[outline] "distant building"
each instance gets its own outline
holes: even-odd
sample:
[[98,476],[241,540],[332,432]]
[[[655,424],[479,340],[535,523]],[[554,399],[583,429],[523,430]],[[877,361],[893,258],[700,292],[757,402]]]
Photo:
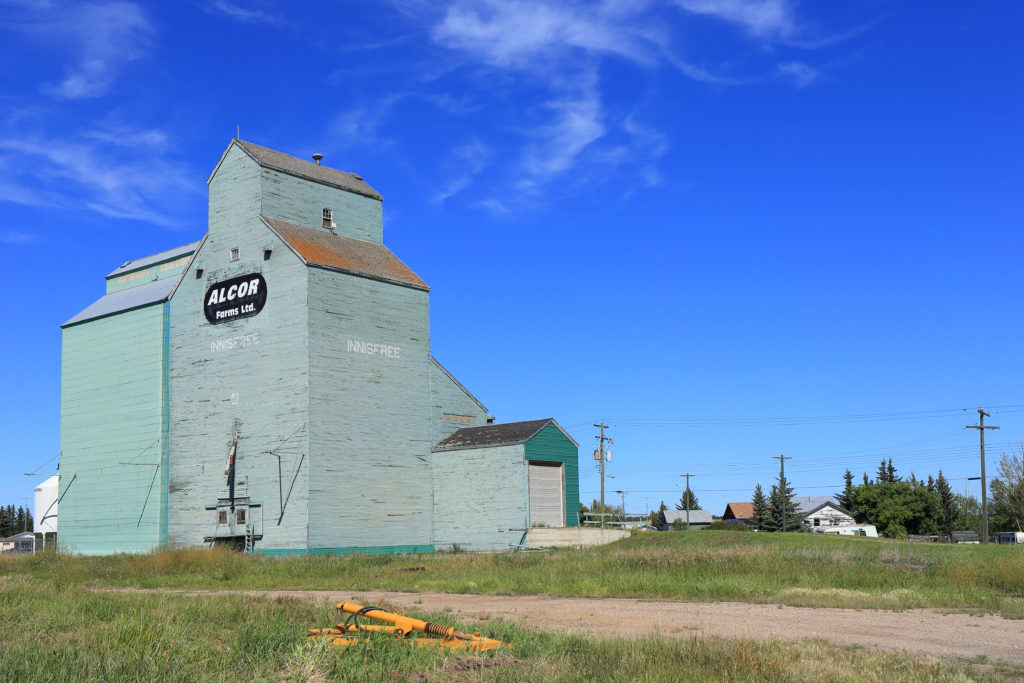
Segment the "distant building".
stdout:
[[28,531],[6,538],[0,538],[0,553],[30,553],[34,551],[35,543],[35,537],[33,533]]
[[1024,532],[1018,532],[1000,532],[995,534],[994,539],[997,544],[1024,544]]
[[803,516],[802,525],[809,527],[852,525],[855,521],[851,513],[841,508],[830,497],[805,497],[798,500],[798,512]]
[[951,543],[958,544],[980,544],[980,537],[978,533],[972,530],[966,530],[964,531],[953,531],[948,538]]
[[34,488],[34,509],[33,513],[34,533],[41,534],[44,548],[50,542],[55,542],[58,526],[57,520],[58,510],[58,499],[59,475],[53,475]]
[[[689,522],[690,530],[699,530],[708,528],[712,522],[712,516],[710,511],[699,509],[689,511]],[[687,511],[683,510],[665,510],[666,525],[663,529],[671,528],[673,522],[678,521],[684,525],[687,523]]]
[[753,516],[753,502],[733,502],[727,504],[722,520],[728,522],[741,522],[749,525],[753,524],[752,520]]

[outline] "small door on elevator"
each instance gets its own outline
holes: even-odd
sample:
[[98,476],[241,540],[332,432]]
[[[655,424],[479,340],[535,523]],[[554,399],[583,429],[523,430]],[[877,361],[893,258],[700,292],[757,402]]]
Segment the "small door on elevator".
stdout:
[[551,463],[530,461],[528,465],[529,501],[529,516],[530,526],[563,527],[565,518],[564,499],[564,472],[562,463]]

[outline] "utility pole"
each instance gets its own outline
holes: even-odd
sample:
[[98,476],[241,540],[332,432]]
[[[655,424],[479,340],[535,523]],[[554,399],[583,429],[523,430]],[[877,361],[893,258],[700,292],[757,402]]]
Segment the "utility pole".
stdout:
[[985,447],[984,430],[989,429],[999,429],[998,426],[984,425],[984,418],[991,415],[979,407],[977,411],[979,415],[979,424],[965,426],[965,428],[971,428],[978,429],[980,438],[981,480],[982,510],[982,544],[988,544],[988,523],[987,500],[985,465]]
[[771,456],[775,459],[780,459],[780,494],[783,498],[782,517],[782,525],[781,532],[786,532],[787,519],[786,515],[788,503],[788,497],[785,492],[784,463],[785,459],[792,459],[792,457],[780,454],[779,456]]
[[600,487],[600,500],[602,512],[601,523],[603,529],[605,525],[605,463],[604,446],[605,442],[613,443],[612,439],[605,436],[605,429],[608,427],[602,419],[601,423],[592,425],[600,429],[600,434],[594,438],[599,439],[599,445],[595,452],[595,459],[600,460],[601,489]]
[[679,475],[686,478],[686,487],[683,496],[685,498],[686,520],[686,528],[688,532],[690,529],[690,505],[692,494],[688,495],[686,493],[690,493],[689,480],[690,477],[695,475],[688,473]]
[[623,523],[625,528],[626,516],[626,512],[624,496],[628,492],[620,490],[615,492],[622,495],[622,503]]

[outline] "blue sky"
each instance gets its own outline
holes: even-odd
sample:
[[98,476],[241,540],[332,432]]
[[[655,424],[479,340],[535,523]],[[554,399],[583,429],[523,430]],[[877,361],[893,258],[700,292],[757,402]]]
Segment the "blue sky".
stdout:
[[780,0],[686,0],[556,4],[523,0],[365,3],[240,1],[146,3],[0,0],[0,268],[3,370],[0,502],[21,504],[38,480],[25,477],[59,452],[60,324],[103,294],[103,276],[126,260],[194,241],[206,230],[206,178],[233,135],[304,158],[321,151],[326,165],[359,173],[384,196],[385,242],[431,285],[433,353],[503,421],[555,416],[581,443],[581,497],[594,499],[600,486],[591,458],[595,422],[606,418],[615,441],[607,491],[626,490],[629,511],[679,499],[679,473],[690,472],[701,504],[719,515],[728,501],[749,500],[754,483],[771,484],[782,452],[798,494],[823,495],[840,488],[844,469],[870,473],[890,455],[901,474],[945,473],[961,491],[978,472],[976,406],[993,408],[990,461],[1024,439],[1021,355],[1022,91],[1019,3],[898,2],[803,3]]

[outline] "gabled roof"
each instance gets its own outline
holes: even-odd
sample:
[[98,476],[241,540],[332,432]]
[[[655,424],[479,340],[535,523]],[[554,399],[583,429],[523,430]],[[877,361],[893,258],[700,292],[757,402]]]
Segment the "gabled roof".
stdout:
[[832,507],[835,510],[851,517],[853,517],[853,513],[842,508],[830,499],[811,509],[807,510],[800,509],[799,513],[806,517],[828,506]]
[[78,323],[116,313],[130,310],[166,300],[174,289],[181,276],[168,277],[130,288],[107,294],[61,325],[62,328]]
[[737,519],[750,520],[753,516],[753,502],[732,502],[727,504],[726,510],[723,514],[723,520],[728,515],[731,509],[734,518]]
[[[691,509],[689,513],[690,524],[711,524],[713,520],[710,511],[699,509]],[[678,520],[686,523],[687,513],[685,510],[664,510],[666,522],[670,524],[674,521]]]
[[546,419],[463,428],[458,430],[434,446],[433,451],[439,451],[512,445],[524,443],[532,438],[551,422],[575,445],[579,446],[552,417]]
[[[245,141],[233,139],[228,148],[233,144],[236,145],[261,166],[365,196],[381,201],[383,197],[357,174],[342,171],[301,159]],[[208,181],[212,178],[220,164],[219,161]]]
[[830,496],[793,496],[793,502],[797,505],[797,510],[800,514],[805,515],[812,511],[817,509],[826,504],[831,504],[836,507],[836,501]]
[[104,278],[107,279],[133,271],[148,267],[162,262],[174,260],[180,257],[193,253],[199,245],[201,241],[197,241],[192,243],[156,254],[142,258],[128,261],[113,271]]
[[428,285],[384,245],[333,234],[324,230],[313,229],[282,221],[261,216],[262,221],[275,232],[307,265],[318,266],[428,291]]

